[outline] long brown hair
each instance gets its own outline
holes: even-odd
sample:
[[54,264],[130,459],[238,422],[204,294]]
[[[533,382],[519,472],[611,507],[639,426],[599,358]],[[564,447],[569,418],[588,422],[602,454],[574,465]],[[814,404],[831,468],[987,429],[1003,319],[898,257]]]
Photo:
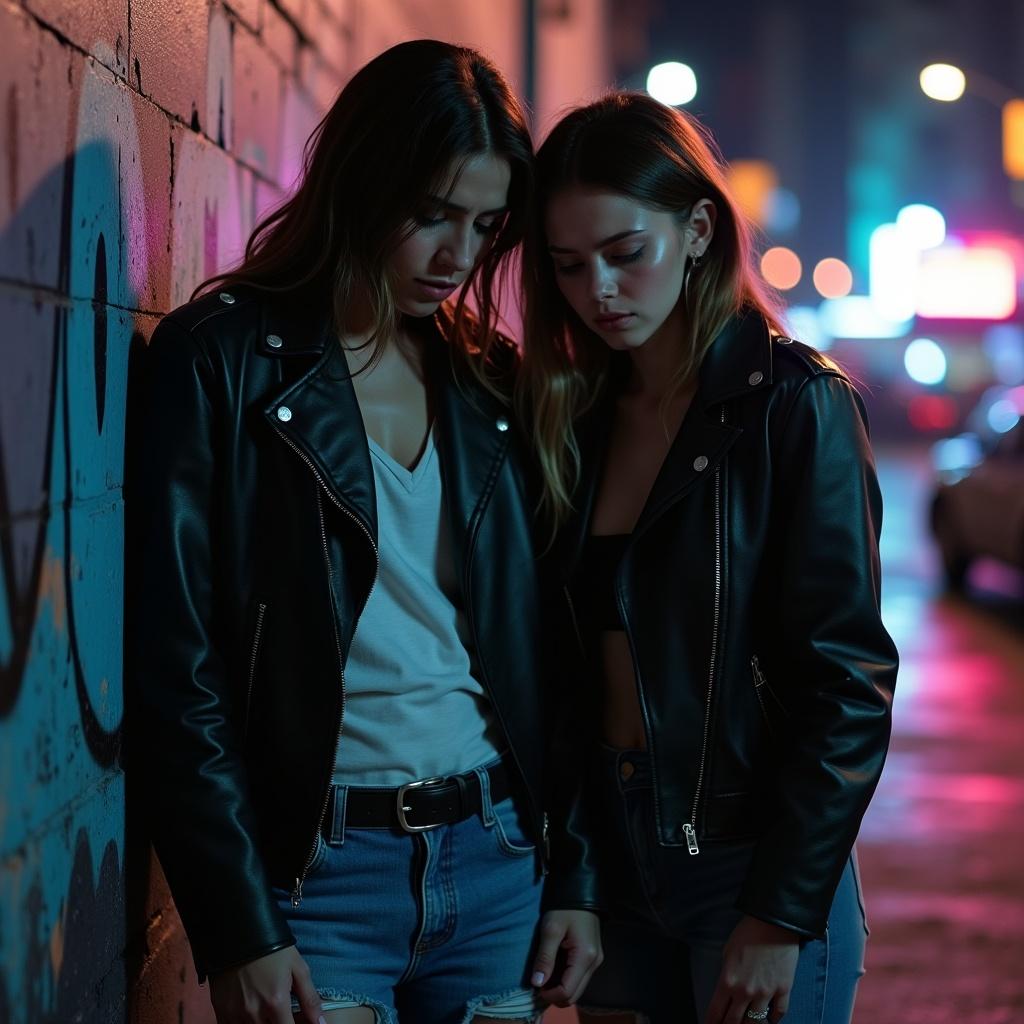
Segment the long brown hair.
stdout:
[[779,305],[753,269],[752,230],[729,193],[724,162],[708,130],[693,117],[640,93],[618,92],[570,112],[558,122],[538,152],[535,214],[524,245],[523,299],[525,312],[524,361],[516,396],[518,412],[531,426],[542,477],[541,511],[553,535],[569,514],[581,466],[576,427],[579,417],[597,401],[607,387],[611,350],[573,311],[559,290],[544,231],[545,206],[556,193],[570,186],[583,185],[626,196],[650,208],[673,213],[682,224],[700,199],[711,199],[717,211],[714,234],[698,269],[688,268],[685,296],[688,333],[668,397],[692,379],[713,341],[730,318],[743,308],[759,309],[774,330],[781,333]]
[[[498,313],[507,279],[509,258],[522,238],[533,186],[532,144],[522,108],[497,68],[477,51],[435,40],[416,40],[394,46],[370,61],[352,77],[306,143],[300,185],[291,197],[261,221],[251,234],[240,265],[201,283],[194,295],[237,283],[330,307],[338,331],[354,298],[369,302],[377,354],[400,320],[385,266],[390,252],[416,229],[415,219],[431,195],[444,194],[454,164],[456,172],[472,156],[488,152],[507,160],[511,169],[506,216],[447,316],[452,353],[488,387],[488,353],[497,335]],[[466,306],[467,292],[471,294],[477,311],[472,315]]]

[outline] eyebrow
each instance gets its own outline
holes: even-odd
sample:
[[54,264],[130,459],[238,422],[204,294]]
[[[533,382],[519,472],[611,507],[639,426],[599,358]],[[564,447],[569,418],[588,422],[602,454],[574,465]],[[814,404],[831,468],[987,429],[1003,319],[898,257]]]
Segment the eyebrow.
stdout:
[[[468,208],[452,202],[444,198],[433,195],[427,195],[426,199],[428,203],[432,203],[445,209],[465,214],[471,212]],[[504,206],[495,209],[484,211],[478,215],[482,217],[502,215],[508,212],[508,207]]]
[[[645,229],[633,229],[612,235],[598,242],[595,248],[601,248],[618,241],[631,236],[642,233]],[[549,251],[553,253],[572,254],[576,252],[576,250],[553,246],[549,246]]]

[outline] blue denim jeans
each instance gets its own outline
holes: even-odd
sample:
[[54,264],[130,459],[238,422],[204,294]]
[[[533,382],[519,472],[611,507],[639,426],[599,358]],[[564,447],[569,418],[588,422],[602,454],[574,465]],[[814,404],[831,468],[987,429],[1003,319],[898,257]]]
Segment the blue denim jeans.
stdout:
[[327,1010],[362,1005],[372,1007],[380,1024],[460,1024],[477,1014],[515,1021],[537,1021],[542,1008],[528,982],[540,909],[541,886],[535,848],[524,829],[523,814],[511,797],[493,806],[486,771],[477,770],[484,797],[482,813],[457,823],[414,834],[395,829],[344,828],[342,788],[330,833],[323,836],[304,884],[301,905],[293,907],[287,890],[274,890]]
[[[648,753],[618,750],[602,747],[596,785],[608,836],[605,869],[613,880],[615,904],[611,918],[602,929],[605,959],[580,1002],[584,1008],[631,1010],[653,1024],[703,1021],[720,974],[722,948],[742,915],[735,905],[754,850],[751,842],[702,842],[699,855],[691,856],[685,848],[662,848],[655,837],[652,778]],[[784,1024],[850,1024],[858,979],[862,976],[867,929],[855,858],[851,855],[832,904],[826,937],[803,944]]]

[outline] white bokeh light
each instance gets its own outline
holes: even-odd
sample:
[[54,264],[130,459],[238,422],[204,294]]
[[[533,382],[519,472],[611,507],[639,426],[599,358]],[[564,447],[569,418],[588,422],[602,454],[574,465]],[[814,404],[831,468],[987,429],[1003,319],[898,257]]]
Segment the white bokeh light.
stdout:
[[942,349],[934,340],[926,338],[917,338],[910,342],[904,353],[904,366],[911,379],[925,385],[935,385],[941,383],[945,378],[947,370],[947,359]]
[[648,93],[657,100],[667,105],[676,106],[688,103],[697,95],[697,81],[695,73],[688,65],[677,62],[666,62],[653,66],[647,75],[646,88]]
[[938,63],[929,65],[920,72],[919,80],[922,91],[931,99],[946,102],[952,102],[959,99],[964,93],[966,86],[966,76],[960,68],[948,64]]
[[897,227],[919,250],[940,246],[946,238],[946,222],[941,212],[933,207],[923,204],[912,204],[902,208],[897,215],[896,222]]

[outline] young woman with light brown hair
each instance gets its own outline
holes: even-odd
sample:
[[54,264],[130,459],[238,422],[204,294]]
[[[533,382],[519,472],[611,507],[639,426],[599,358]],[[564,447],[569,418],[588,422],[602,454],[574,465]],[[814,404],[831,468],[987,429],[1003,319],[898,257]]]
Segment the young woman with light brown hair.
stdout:
[[849,1022],[866,933],[853,852],[854,838],[886,757],[897,656],[879,615],[878,536],[881,508],[861,399],[836,364],[785,335],[778,307],[753,270],[750,230],[729,193],[723,164],[699,122],[646,96],[622,92],[569,113],[539,150],[537,215],[525,252],[527,316],[519,405],[531,422],[543,484],[542,510],[565,591],[566,685],[573,687],[582,735],[589,745],[589,782],[578,816],[600,829],[596,852],[612,913],[603,930],[606,957],[582,1001],[597,1011],[622,1010],[624,1019],[738,1024],[745,1019],[837,1024]]

